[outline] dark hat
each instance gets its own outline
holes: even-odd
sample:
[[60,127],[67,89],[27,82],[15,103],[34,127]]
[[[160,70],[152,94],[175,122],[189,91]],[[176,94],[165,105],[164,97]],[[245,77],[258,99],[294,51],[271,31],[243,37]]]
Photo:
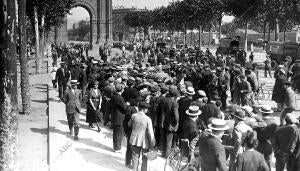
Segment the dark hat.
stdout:
[[66,65],[66,63],[65,62],[61,62],[60,65]]
[[284,85],[288,85],[291,86],[293,84],[291,82],[286,80],[284,83]]
[[170,86],[170,88],[169,93],[171,97],[174,97],[178,95],[179,93],[176,86]]
[[151,106],[147,103],[143,101],[142,101],[140,102],[139,103],[139,107],[143,109],[151,108],[149,107]]
[[239,120],[244,120],[245,114],[246,113],[242,110],[238,110],[236,111],[232,114],[230,114],[236,118],[241,119]]
[[99,82],[95,80],[94,82],[93,80],[93,85],[99,85]]
[[151,86],[150,91],[154,93],[160,91],[160,87],[156,86]]
[[163,84],[161,85],[160,86],[162,94],[163,93],[167,92],[168,90],[169,92],[169,87],[164,84]]
[[221,67],[217,67],[216,70],[218,72],[222,72],[223,71]]

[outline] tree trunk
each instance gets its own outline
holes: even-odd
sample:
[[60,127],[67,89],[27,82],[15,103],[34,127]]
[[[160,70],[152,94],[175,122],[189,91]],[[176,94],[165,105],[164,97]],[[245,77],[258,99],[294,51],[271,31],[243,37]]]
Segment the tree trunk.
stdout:
[[222,33],[222,29],[221,31],[222,27],[222,15],[219,20],[219,40],[221,39]]
[[27,52],[27,45],[26,26],[26,0],[20,0],[19,5],[18,12],[20,13],[18,14],[19,20],[19,33],[20,37],[19,42],[20,49],[19,50],[20,65],[21,79],[21,94],[22,102],[23,112],[25,115],[29,115],[31,106],[30,105],[30,94],[29,75],[28,59]]
[[54,27],[54,44],[56,45],[57,44],[58,32],[58,28],[56,27]]
[[285,42],[286,38],[286,27],[284,27],[283,35],[284,33],[283,37],[284,35],[283,39],[283,42]]
[[36,68],[36,74],[39,74],[41,70],[40,52],[40,48],[39,45],[40,41],[39,36],[39,31],[38,16],[37,8],[38,7],[34,6],[34,19],[35,35],[36,40],[35,43],[35,48],[36,52],[35,56]]
[[279,21],[276,17],[275,22],[275,41],[279,41]]
[[44,22],[45,16],[44,14],[41,18],[41,22],[40,26],[41,26],[40,32],[40,36],[41,38],[39,43],[40,55],[40,59],[44,60],[42,59],[44,59],[45,43],[45,37],[44,26]]
[[202,30],[202,26],[200,24],[199,29],[199,35],[198,33],[199,39],[199,50],[201,50],[201,40],[202,42],[201,38]]
[[209,26],[209,33],[208,37],[209,35],[208,43],[208,47],[210,47],[211,43],[211,26]]
[[248,30],[248,22],[246,19],[245,32],[245,39],[244,37],[245,42],[244,42],[245,44],[244,49],[246,53],[247,51],[247,42],[248,38],[247,34]]
[[269,29],[268,27],[268,40],[270,43],[271,37],[271,32],[270,21],[268,24]]
[[15,61],[16,53],[16,15],[15,0],[0,0],[0,24],[1,22],[0,33],[0,79],[3,81],[0,81],[0,171],[10,171],[15,170],[16,145],[17,119],[18,108],[16,96],[17,96],[16,85],[18,84],[13,81],[16,81],[16,59]]
[[264,20],[263,29],[263,39],[265,42],[266,38],[266,20]]
[[185,23],[184,30],[184,43],[186,46],[187,42],[187,25]]

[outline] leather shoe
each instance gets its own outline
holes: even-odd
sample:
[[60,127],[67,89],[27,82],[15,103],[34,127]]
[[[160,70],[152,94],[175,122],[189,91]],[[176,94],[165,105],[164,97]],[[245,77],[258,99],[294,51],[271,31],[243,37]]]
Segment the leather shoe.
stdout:
[[75,135],[74,138],[74,140],[79,140],[78,136]]

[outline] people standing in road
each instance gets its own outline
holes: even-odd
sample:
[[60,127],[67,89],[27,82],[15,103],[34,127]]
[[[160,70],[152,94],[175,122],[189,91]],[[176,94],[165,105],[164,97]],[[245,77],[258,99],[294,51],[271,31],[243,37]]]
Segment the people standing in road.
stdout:
[[66,105],[66,111],[69,129],[70,131],[70,135],[73,136],[73,127],[74,129],[74,140],[78,140],[79,128],[79,114],[81,111],[81,97],[82,99],[81,91],[77,89],[77,84],[79,83],[75,80],[71,80],[71,82],[70,89],[68,89],[66,90],[62,99],[62,100]]
[[292,86],[292,83],[288,81],[287,80],[284,84],[285,93],[283,99],[284,97],[283,105],[283,109],[281,113],[280,120],[280,125],[285,125],[285,120],[286,114],[291,112],[295,110],[296,106],[296,95],[294,91],[291,86]]
[[116,84],[115,89],[116,87],[116,90],[113,95],[111,101],[111,122],[113,130],[113,147],[114,151],[120,153],[123,136],[123,132],[124,132],[122,124],[125,116],[127,106],[126,105],[124,100],[122,96],[121,96],[124,90],[124,85],[122,84]]
[[62,99],[64,94],[67,87],[67,84],[70,79],[70,75],[71,77],[69,70],[68,71],[67,66],[65,62],[61,62],[61,67],[57,70],[56,75],[56,79],[55,79],[58,84],[59,98]]
[[271,61],[270,56],[271,55],[267,54],[266,59],[264,63],[265,63],[265,72],[264,73],[266,78],[268,73],[271,79],[272,78],[271,71]]
[[99,82],[97,81],[93,81],[93,85],[90,90],[88,96],[87,107],[86,118],[86,122],[89,123],[89,128],[94,128],[93,122],[94,124],[95,122],[98,129],[97,131],[100,132],[101,130],[99,121],[100,123],[101,121],[101,114],[100,112],[101,108],[102,98],[100,90],[98,88]]
[[147,171],[147,158],[144,154],[154,147],[156,142],[155,141],[152,123],[151,119],[145,114],[147,113],[150,106],[150,105],[144,102],[140,102],[139,105],[139,112],[132,115],[132,116],[128,124],[128,125],[132,127],[132,132],[130,137],[130,141],[133,157],[133,171],[137,171],[138,169],[140,155],[142,151],[142,162],[141,171]]
[[262,154],[255,150],[255,148],[257,145],[258,144],[257,135],[255,131],[247,131],[243,142],[245,149],[246,150],[242,153],[238,155],[237,160],[235,165],[236,167],[235,171],[269,171],[269,168]]

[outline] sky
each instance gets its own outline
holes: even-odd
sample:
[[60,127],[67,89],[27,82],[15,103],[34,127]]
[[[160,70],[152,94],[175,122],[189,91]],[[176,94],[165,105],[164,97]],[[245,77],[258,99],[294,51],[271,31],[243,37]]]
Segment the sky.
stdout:
[[[123,6],[127,8],[135,7],[140,8],[154,9],[154,8],[162,6],[166,6],[171,2],[174,0],[112,0],[113,4],[113,6]],[[76,7],[71,10],[71,14],[73,15],[68,15],[69,21],[67,24],[72,26],[72,24],[69,24],[70,23],[76,22],[84,19],[89,18],[89,14],[84,8],[80,7]],[[223,22],[231,22],[233,19],[233,17],[231,16],[224,16],[223,18]]]

